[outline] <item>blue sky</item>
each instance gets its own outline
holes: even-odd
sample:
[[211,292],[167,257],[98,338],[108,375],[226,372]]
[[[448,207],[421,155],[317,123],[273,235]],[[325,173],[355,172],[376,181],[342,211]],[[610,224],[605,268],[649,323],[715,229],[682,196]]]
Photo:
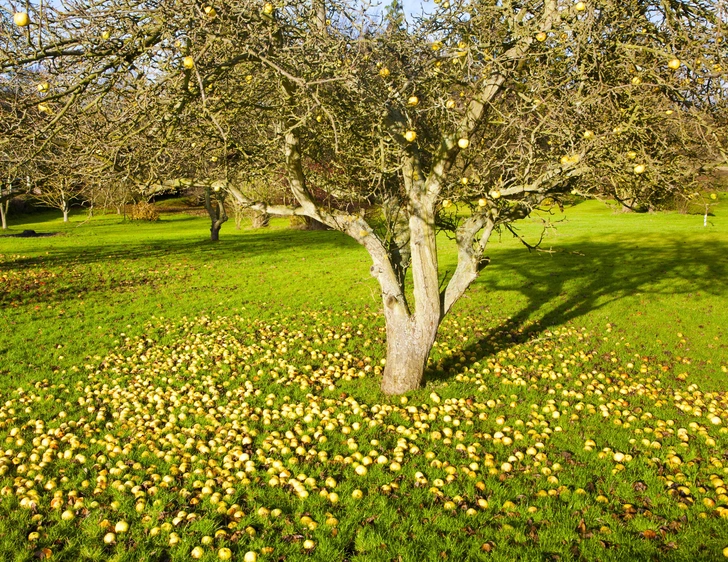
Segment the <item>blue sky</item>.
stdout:
[[431,7],[435,4],[431,1],[411,0],[402,0],[403,7],[406,14],[419,14],[421,11],[423,6],[427,7]]

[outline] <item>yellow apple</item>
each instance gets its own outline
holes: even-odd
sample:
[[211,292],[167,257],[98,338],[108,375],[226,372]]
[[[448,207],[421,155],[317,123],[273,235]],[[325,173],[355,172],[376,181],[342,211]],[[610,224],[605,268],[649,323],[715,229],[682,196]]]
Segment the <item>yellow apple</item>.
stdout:
[[667,114],[668,116],[673,114],[674,113],[673,110],[666,110],[665,112],[666,116]]
[[25,27],[30,24],[30,20],[28,14],[24,12],[16,12],[13,16],[13,20],[15,24],[20,27]]
[[199,559],[203,557],[204,555],[204,550],[201,546],[197,546],[192,549],[192,550],[190,554],[193,559]]
[[246,552],[243,558],[243,562],[257,562],[258,558],[258,554],[254,551],[250,551]]
[[218,550],[218,555],[219,559],[224,560],[230,560],[232,556],[232,552],[229,548],[223,547]]
[[455,100],[451,99],[448,99],[446,103],[446,108],[451,109],[455,108],[456,104]]
[[500,198],[501,196],[501,192],[498,190],[491,190],[489,194],[491,198],[496,199]]
[[47,82],[43,82],[43,83],[38,84],[37,88],[38,92],[44,93],[48,91],[49,89],[49,85]]
[[379,70],[379,75],[383,78],[387,78],[390,74],[390,72],[388,68],[386,67],[384,67]]
[[183,67],[186,69],[193,69],[195,65],[194,57],[190,56],[185,56],[183,59]]
[[636,86],[641,84],[641,78],[638,76],[636,76],[632,78],[631,83]]
[[214,7],[210,6],[206,6],[204,9],[205,14],[212,19],[216,17],[216,11]]
[[635,174],[640,174],[644,173],[646,169],[645,165],[641,164],[639,164],[635,166],[633,170]]
[[407,130],[404,136],[405,138],[408,142],[413,142],[415,141],[417,137],[416,132],[412,130]]
[[419,101],[417,96],[412,96],[408,98],[407,105],[410,106],[414,106],[418,105]]
[[710,194],[710,199],[715,200],[717,199],[717,195],[715,193],[711,193],[713,194]]
[[480,198],[478,201],[478,205],[481,207],[485,207],[487,204],[487,200],[484,198]]
[[575,10],[579,12],[585,11],[586,7],[585,3],[580,1],[575,6]]
[[467,185],[468,183],[468,179],[467,177],[463,177],[462,179],[461,177],[461,184],[463,185]]
[[469,147],[470,141],[466,138],[462,138],[458,140],[458,145],[461,149],[465,149]]
[[594,133],[590,130],[586,130],[583,134],[583,137],[586,139],[590,139],[594,137]]
[[542,42],[544,42],[547,38],[547,34],[544,32],[538,32],[536,36],[537,41]]
[[263,7],[263,9],[262,10],[265,15],[271,15],[274,9],[273,5],[270,3],[266,3]]
[[636,158],[637,154],[635,151],[629,151],[627,154],[627,158],[631,160],[633,160]]
[[111,543],[115,542],[116,537],[115,533],[111,532],[104,534],[103,540],[105,544],[113,544]]
[[679,69],[681,65],[681,61],[677,58],[673,58],[668,62],[668,66],[670,69],[675,70]]
[[445,199],[444,201],[443,199],[442,206],[444,208],[449,208],[452,204],[452,203],[449,199]]
[[103,40],[109,40],[111,36],[110,32],[108,31],[104,31],[101,36]]
[[308,539],[303,542],[303,548],[306,550],[313,550],[315,546],[315,542],[312,540]]
[[43,102],[44,103],[39,103],[37,107],[39,112],[44,113],[50,113],[52,112],[50,106],[47,104]]

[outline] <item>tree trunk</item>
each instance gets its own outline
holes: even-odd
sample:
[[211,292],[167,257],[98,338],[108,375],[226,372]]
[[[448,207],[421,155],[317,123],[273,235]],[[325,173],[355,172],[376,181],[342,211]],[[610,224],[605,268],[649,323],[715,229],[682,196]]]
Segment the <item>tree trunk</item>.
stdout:
[[425,318],[419,319],[385,310],[387,337],[387,354],[386,363],[381,384],[381,389],[385,394],[392,395],[400,394],[414,390],[420,387],[431,349],[435,340],[440,321],[439,317]]
[[69,221],[69,211],[68,207],[64,207],[62,210],[63,214],[63,222],[66,223]]
[[270,215],[264,212],[254,211],[254,214],[252,218],[252,228],[258,229],[259,228],[264,228],[269,226]]
[[311,217],[304,216],[305,226],[304,230],[330,230],[330,227],[316,219]]
[[217,220],[219,221],[213,221],[211,225],[210,233],[210,239],[213,243],[219,241],[219,235],[222,225],[224,221]]
[[9,207],[9,200],[0,203],[0,216],[2,224],[2,229],[5,230],[7,229],[7,214]]
[[219,241],[219,234],[222,226],[228,219],[224,204],[223,196],[216,191],[214,193],[214,197],[211,189],[207,187],[204,193],[204,205],[211,220],[210,239],[213,243]]

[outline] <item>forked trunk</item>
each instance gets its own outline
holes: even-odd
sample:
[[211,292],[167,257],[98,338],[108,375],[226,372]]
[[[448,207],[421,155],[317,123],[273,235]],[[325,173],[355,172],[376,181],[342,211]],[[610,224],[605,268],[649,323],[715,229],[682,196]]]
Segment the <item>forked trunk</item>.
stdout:
[[[414,311],[409,311],[407,306],[394,298],[384,297],[384,310],[387,332],[387,358],[381,388],[385,394],[400,394],[420,387],[431,348],[435,340],[442,316],[438,283],[437,250],[435,241],[434,218],[431,205],[426,204],[418,205],[418,213],[410,217],[409,224],[412,275],[413,281]],[[390,267],[395,276],[394,267],[390,256]],[[400,281],[400,294],[404,295],[403,286]]]
[[210,239],[213,243],[219,241],[219,234],[222,226],[228,219],[228,217],[222,200],[218,198],[217,191],[214,200],[209,186],[205,191],[204,196],[204,205],[207,211],[211,221],[210,235]]

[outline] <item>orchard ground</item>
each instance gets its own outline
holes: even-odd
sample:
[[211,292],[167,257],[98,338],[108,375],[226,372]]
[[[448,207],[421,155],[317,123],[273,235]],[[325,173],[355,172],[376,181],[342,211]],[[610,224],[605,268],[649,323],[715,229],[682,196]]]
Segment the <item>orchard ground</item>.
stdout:
[[[721,560],[728,545],[728,274],[728,197],[722,195],[705,228],[702,216],[662,213],[639,215],[618,213],[600,202],[586,202],[550,217],[556,223],[538,252],[530,253],[506,233],[489,246],[490,265],[443,324],[423,388],[404,397],[385,397],[377,391],[385,340],[378,293],[366,253],[338,232],[296,232],[277,220],[266,231],[223,229],[219,244],[204,241],[210,224],[201,217],[165,214],[159,223],[121,223],[117,216],[74,216],[66,226],[52,213],[11,225],[10,235],[26,229],[60,234],[44,238],[0,238],[0,354],[0,559],[5,560],[219,560],[312,560]],[[443,269],[455,269],[455,246],[442,240]],[[538,239],[542,222],[534,218],[521,229],[527,240]]]

